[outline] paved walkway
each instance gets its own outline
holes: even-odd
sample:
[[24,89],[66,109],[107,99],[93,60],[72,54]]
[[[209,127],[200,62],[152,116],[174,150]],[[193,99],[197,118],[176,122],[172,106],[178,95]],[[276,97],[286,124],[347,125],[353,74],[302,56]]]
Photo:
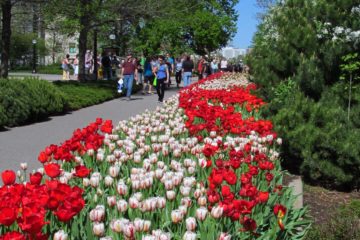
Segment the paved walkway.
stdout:
[[[37,161],[38,153],[50,144],[58,144],[70,138],[74,130],[78,128],[83,128],[98,117],[105,119],[109,119],[113,120],[114,125],[121,120],[127,119],[143,112],[147,109],[151,110],[160,105],[157,101],[157,95],[146,95],[136,94],[131,101],[127,101],[123,98],[117,99],[69,113],[65,115],[51,117],[45,121],[29,125],[12,128],[7,131],[0,132],[0,172],[5,169],[9,169],[18,170],[20,162],[27,162],[30,170],[40,167],[40,163]],[[178,93],[178,89],[172,85],[172,88],[165,92],[165,99]]]

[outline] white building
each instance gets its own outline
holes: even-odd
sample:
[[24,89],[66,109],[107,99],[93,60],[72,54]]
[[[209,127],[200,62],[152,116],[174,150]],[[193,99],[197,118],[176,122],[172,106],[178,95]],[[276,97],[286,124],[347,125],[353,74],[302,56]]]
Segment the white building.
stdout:
[[243,49],[232,47],[225,47],[219,51],[224,58],[229,59],[237,57],[240,55],[245,56],[247,53],[248,52],[247,49]]

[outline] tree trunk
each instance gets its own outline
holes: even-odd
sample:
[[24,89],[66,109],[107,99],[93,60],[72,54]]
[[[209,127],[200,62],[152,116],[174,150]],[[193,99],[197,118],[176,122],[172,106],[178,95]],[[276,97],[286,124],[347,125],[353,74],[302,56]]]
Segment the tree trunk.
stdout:
[[97,50],[97,29],[94,29],[94,34],[93,38],[94,36],[93,42],[94,46],[92,47],[94,48],[93,51],[94,70],[94,80],[97,81],[98,79],[98,72],[97,55],[98,55]]
[[[79,36],[79,70],[78,79],[81,81],[86,80],[87,77],[85,73],[85,56],[87,48],[87,43],[88,33],[90,26],[90,17],[89,13],[85,10],[83,10],[82,14],[80,18],[80,26],[81,28]],[[82,1],[83,9],[87,9],[87,7],[89,4],[89,0],[84,0]]]
[[9,61],[10,55],[10,50],[11,28],[11,18],[12,14],[11,13],[12,7],[11,0],[6,0],[1,4],[2,12],[2,37],[1,56],[0,77],[7,78],[8,76]]

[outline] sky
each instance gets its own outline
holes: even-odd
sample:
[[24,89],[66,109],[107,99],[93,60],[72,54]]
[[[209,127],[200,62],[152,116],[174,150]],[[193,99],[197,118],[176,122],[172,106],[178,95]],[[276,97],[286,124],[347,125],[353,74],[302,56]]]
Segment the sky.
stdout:
[[239,0],[239,2],[236,7],[237,12],[238,10],[239,16],[237,24],[237,33],[234,38],[232,42],[234,46],[234,47],[243,48],[247,48],[251,46],[252,38],[254,34],[256,31],[256,27],[259,22],[257,18],[256,19],[256,14],[262,10],[256,5],[256,0]]

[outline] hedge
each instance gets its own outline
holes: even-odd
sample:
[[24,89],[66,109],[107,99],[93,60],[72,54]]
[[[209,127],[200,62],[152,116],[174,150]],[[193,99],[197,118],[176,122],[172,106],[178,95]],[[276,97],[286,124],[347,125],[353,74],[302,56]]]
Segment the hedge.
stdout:
[[[116,81],[96,81],[82,82],[72,81],[62,82],[60,81],[51,83],[47,81],[33,78],[27,78],[23,80],[17,79],[0,79],[0,128],[16,126],[37,121],[45,118],[51,115],[57,114],[61,114],[66,112],[101,103],[121,96],[117,91],[117,85]],[[134,92],[139,90],[139,86],[134,84]]]

